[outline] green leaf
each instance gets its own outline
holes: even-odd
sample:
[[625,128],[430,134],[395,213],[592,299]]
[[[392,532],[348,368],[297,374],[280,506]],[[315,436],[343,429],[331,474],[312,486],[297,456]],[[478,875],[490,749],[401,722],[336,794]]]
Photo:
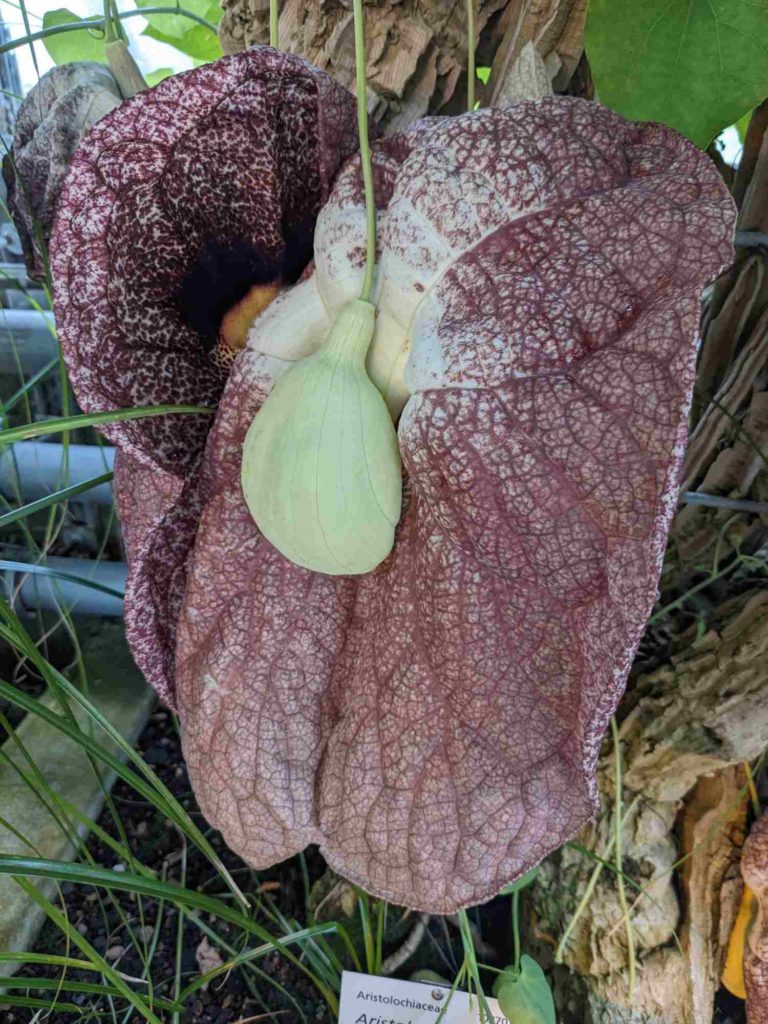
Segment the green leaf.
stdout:
[[[105,62],[105,54],[103,37],[93,34],[93,30],[82,29],[46,36],[43,42],[54,64],[60,65],[75,61],[90,61]],[[82,23],[83,19],[66,8],[59,8],[45,13],[43,17],[43,30],[49,29],[64,25]]]
[[544,972],[537,962],[528,955],[522,955],[519,974],[511,966],[501,974],[494,985],[494,993],[498,1000],[501,1011],[513,1024],[556,1024],[554,1000]]
[[591,0],[585,35],[586,48],[600,101],[630,119],[660,121],[677,129],[704,149],[723,128],[733,124],[768,95],[768,0]]
[[511,895],[513,892],[521,890],[533,883],[538,873],[538,865],[523,875],[515,881],[506,886],[500,891],[499,895]]
[[[181,15],[166,15],[146,14],[148,25],[141,33],[148,37],[168,44],[186,55],[204,62],[215,60],[222,56],[222,50],[215,28],[209,28]],[[223,13],[218,3],[207,0],[184,0],[184,9],[204,19],[213,26],[217,25]],[[156,6],[156,0],[136,0],[138,8]]]
[[144,75],[145,80],[150,87],[155,86],[165,79],[172,76],[174,73],[173,69],[167,67],[163,67],[155,70]]
[[743,144],[746,134],[752,115],[752,109],[745,114],[736,122],[735,127],[739,136],[739,140]]

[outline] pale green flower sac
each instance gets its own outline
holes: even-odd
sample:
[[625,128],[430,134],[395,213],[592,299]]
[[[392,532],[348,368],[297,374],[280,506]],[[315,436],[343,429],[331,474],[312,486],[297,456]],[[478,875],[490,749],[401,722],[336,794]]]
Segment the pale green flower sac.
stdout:
[[252,422],[244,443],[241,476],[246,503],[261,532],[283,555],[299,566],[333,575],[360,574],[373,570],[390,553],[401,508],[401,462],[397,437],[387,406],[366,372],[365,359],[374,331],[375,307],[370,303],[355,299],[342,310],[319,351],[297,363],[282,376]]

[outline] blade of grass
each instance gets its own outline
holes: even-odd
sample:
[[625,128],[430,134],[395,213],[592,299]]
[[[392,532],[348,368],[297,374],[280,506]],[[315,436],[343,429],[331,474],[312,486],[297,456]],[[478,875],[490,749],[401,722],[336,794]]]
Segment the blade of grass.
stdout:
[[[115,889],[163,899],[210,914],[227,921],[260,939],[266,946],[288,958],[316,984],[326,999],[338,1011],[338,1002],[331,991],[308,971],[304,964],[291,952],[289,946],[306,938],[305,930],[278,939],[271,935],[260,925],[223,901],[180,886],[147,877],[79,864],[13,855],[0,854],[0,874],[8,874],[24,882],[25,877],[38,877]],[[25,881],[25,887],[35,888]],[[76,932],[73,939],[82,937]],[[313,926],[320,929],[326,926]]]
[[12,572],[44,576],[84,586],[122,600],[124,596],[123,592],[99,583],[86,577],[82,577],[49,568],[45,565],[0,559],[0,571],[4,570]]
[[2,992],[2,988],[0,985],[0,1003],[9,1006],[43,1009],[50,1011],[75,1013],[79,1017],[82,1013],[83,1008],[72,1003],[61,1002],[52,1004],[50,1000],[24,996],[17,996],[7,995]]
[[355,887],[356,891],[365,951],[367,971],[371,974],[375,974],[375,939],[372,926],[368,896],[362,889]]
[[[0,995],[6,988],[24,988],[32,990],[41,989],[45,990],[50,989],[82,993],[107,994],[122,998],[122,993],[116,988],[95,982],[83,982],[66,979],[62,980],[58,978],[43,978],[36,976],[32,977],[0,978]],[[177,1010],[184,1009],[177,1002],[160,997],[154,997],[159,1008],[166,1010]]]
[[[240,965],[244,968],[243,980],[254,1000],[268,1013],[268,1008],[250,975],[252,974],[267,986],[273,988],[281,994],[288,1002],[292,1003],[302,1021],[306,1024],[306,1017],[291,993],[273,977],[261,970],[252,959]],[[188,916],[193,925],[211,940],[213,944],[234,958],[248,951],[238,950],[217,933],[196,914],[192,911]]]
[[12,411],[29,393],[38,384],[50,374],[52,370],[58,366],[60,357],[56,356],[32,376],[9,398],[7,402],[0,404],[0,415],[6,415]]
[[[248,909],[248,901],[207,839],[185,810],[152,769],[125,739],[85,696],[46,661],[31,642],[24,642],[26,636],[18,618],[6,602],[0,601],[0,613],[12,626],[11,643],[15,635],[22,648],[52,689],[57,689],[82,709],[144,777],[146,782],[91,738],[19,691],[0,680],[0,689],[12,702],[45,718],[51,725],[67,733],[111,767],[120,776],[171,819],[208,859],[244,908]],[[5,629],[0,627],[0,636]]]
[[[183,989],[177,996],[178,1001],[185,1002],[189,996],[222,974],[226,973],[239,966],[261,958],[274,951],[274,946],[270,944],[263,944],[257,947],[241,952],[228,961],[197,978]],[[311,926],[295,932],[292,936],[293,941],[298,944],[302,944],[305,940],[336,932],[336,922],[330,922]]]
[[75,496],[101,484],[110,482],[114,474],[110,471],[52,493],[5,514],[0,516],[0,528],[5,527],[20,519],[24,518],[46,509],[50,506],[66,501]]
[[[113,755],[102,745],[60,715],[51,711],[34,698],[30,698],[0,679],[0,693],[10,702],[30,713],[36,714],[53,727],[67,735],[83,748],[103,762],[122,779],[163,814],[170,819],[203,851],[211,846],[177,801],[169,794],[170,800],[165,799],[165,787],[157,780],[157,785],[151,785]],[[152,773],[148,770],[145,774],[151,777]],[[218,857],[214,854],[214,867]]]
[[76,959],[55,954],[28,952],[9,952],[0,954],[0,964],[6,963],[11,964],[39,964],[49,966],[58,966],[87,971],[98,971],[97,967],[89,961]]
[[[566,844],[596,862],[587,884],[576,908],[570,920],[559,941],[554,957],[555,963],[561,963],[564,951],[577,922],[588,905],[598,881],[604,868],[615,869],[615,865],[606,859],[612,854],[615,841],[615,830],[607,842],[602,857],[577,844],[571,843]],[[638,795],[627,808],[621,820],[621,827],[626,823],[639,801]],[[640,888],[634,880],[630,880],[632,884]]]
[[123,409],[118,409],[95,413],[75,415],[20,425],[0,431],[0,445],[11,444],[17,441],[50,434],[66,432],[85,427],[94,427],[112,423],[163,415],[190,414],[212,415],[215,410],[208,407],[184,405],[160,405]]
[[[468,978],[474,985],[480,1009],[480,1019],[481,1023],[485,1020],[486,1024],[494,1024],[494,1018],[484,993],[479,973],[479,969],[472,937],[469,919],[466,910],[460,910],[457,915],[464,953],[464,962]],[[471,985],[468,986],[471,995]]]
[[[177,924],[174,969],[175,967],[173,995],[176,1003],[182,1003],[180,997],[181,985],[185,912],[183,907],[177,907],[178,919]],[[187,860],[187,845],[183,842],[181,868],[181,884],[186,886]],[[180,1024],[180,1012],[174,1012],[171,1024]]]
[[625,924],[629,963],[628,988],[629,1005],[632,1005],[634,995],[636,966],[634,936],[628,908],[623,878],[622,857],[622,784],[623,780],[621,746],[618,728],[615,717],[611,717],[611,730],[614,748],[615,793],[614,828],[614,847],[618,896]]
[[25,877],[14,875],[14,879],[31,900],[35,902],[67,937],[70,942],[77,947],[97,965],[102,976],[110,981],[112,986],[118,990],[134,1007],[148,1024],[163,1024],[140,996],[131,989],[111,966],[81,934],[74,928],[63,914]]
[[[25,0],[20,0],[19,7],[22,17],[25,31],[27,38],[31,38],[31,26]],[[37,77],[40,78],[40,72],[35,49],[34,42],[30,39],[29,44],[30,54]]]

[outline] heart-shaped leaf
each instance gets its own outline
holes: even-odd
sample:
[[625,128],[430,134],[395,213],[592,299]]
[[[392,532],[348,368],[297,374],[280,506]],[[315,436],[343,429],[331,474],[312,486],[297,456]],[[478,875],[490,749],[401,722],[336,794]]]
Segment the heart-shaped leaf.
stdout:
[[[75,30],[48,36],[43,40],[47,51],[55,64],[60,65],[76,61],[90,61],[105,62],[104,40],[85,28],[81,31]],[[43,29],[48,29],[67,24],[82,23],[83,19],[66,8],[59,8],[45,13],[43,17]]]
[[[183,15],[163,14],[146,14],[148,25],[141,34],[155,40],[166,43],[183,53],[202,62],[217,60],[222,54],[221,46],[216,32],[210,28]],[[184,8],[215,26],[222,16],[222,11],[218,4],[209,0],[185,0]],[[156,6],[153,0],[136,0],[139,8]]]
[[494,986],[494,993],[498,1000],[501,1011],[513,1024],[556,1024],[555,1010],[553,996],[545,975],[539,964],[528,955],[522,955],[519,973],[510,967],[499,976]]
[[155,70],[144,75],[145,80],[149,86],[154,86],[160,83],[160,82],[173,75],[173,69],[167,67],[163,67]]
[[644,0],[591,0],[586,29],[586,48],[600,100],[629,118],[664,122],[680,131],[704,149],[721,130],[734,123],[768,94],[768,0]]

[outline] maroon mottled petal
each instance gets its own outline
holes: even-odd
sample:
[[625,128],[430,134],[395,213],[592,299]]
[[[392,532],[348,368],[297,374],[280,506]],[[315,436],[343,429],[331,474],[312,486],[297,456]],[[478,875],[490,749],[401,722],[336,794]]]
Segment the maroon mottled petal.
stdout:
[[[630,124],[595,104],[557,99],[420,125],[380,147],[388,210],[380,219],[381,320],[393,325],[405,302],[413,302],[407,379],[411,392],[398,431],[408,480],[406,507],[391,556],[364,577],[336,578],[308,572],[287,561],[259,535],[242,498],[239,479],[242,438],[281,370],[276,326],[260,342],[259,323],[227,386],[201,468],[203,508],[179,625],[177,685],[186,756],[200,806],[233,847],[256,866],[266,866],[316,842],[338,872],[394,902],[443,914],[490,897],[574,833],[595,807],[595,759],[653,601],[677,484],[693,377],[700,288],[732,257],[733,204],[712,163],[679,135],[660,126]],[[352,163],[342,175],[317,227],[316,279],[330,296],[335,278],[349,291],[362,264],[359,167]],[[397,295],[401,308],[387,309],[387,295]]]
[[[171,78],[131,99],[98,123],[79,148],[61,196],[51,249],[57,325],[79,403],[87,411],[167,403],[216,405],[226,375],[210,358],[203,338],[181,313],[176,297],[190,271],[208,246],[247,245],[279,278],[291,244],[303,251],[288,254],[296,276],[311,257],[311,227],[339,166],[356,149],[354,103],[350,95],[302,59],[260,47]],[[108,426],[104,432],[137,461],[183,476],[198,461],[211,418],[188,416],[129,421]]]
[[747,935],[744,960],[744,976],[747,995],[747,1024],[768,1024],[768,813],[764,813],[753,826],[742,851],[741,870],[745,883],[756,897],[757,905],[756,917]]
[[[201,253],[213,244],[217,251],[244,244],[257,254],[265,277],[279,279],[288,261],[294,278],[310,258],[313,225],[339,167],[357,146],[353,97],[304,60],[261,47],[172,78],[140,94],[100,122],[79,148],[62,195],[52,247],[57,325],[79,403],[85,411],[167,403],[216,404],[227,374],[206,352],[206,340],[181,314],[176,294]],[[197,527],[196,472],[212,417],[184,416],[112,424],[104,431],[118,446],[115,485],[130,567],[126,611],[128,636],[137,662],[163,698],[173,704],[176,617],[184,589],[185,562]]]
[[114,467],[114,491],[128,562],[134,561],[144,540],[179,496],[183,486],[183,480],[176,475],[142,464],[118,448],[116,453]]
[[118,449],[114,467],[115,496],[130,570],[126,590],[125,611],[126,633],[135,659],[149,682],[164,702],[175,710],[174,677],[174,654],[178,613],[183,595],[186,576],[186,561],[196,531],[200,505],[196,499],[197,475],[191,472],[186,480],[157,468],[144,465]]

